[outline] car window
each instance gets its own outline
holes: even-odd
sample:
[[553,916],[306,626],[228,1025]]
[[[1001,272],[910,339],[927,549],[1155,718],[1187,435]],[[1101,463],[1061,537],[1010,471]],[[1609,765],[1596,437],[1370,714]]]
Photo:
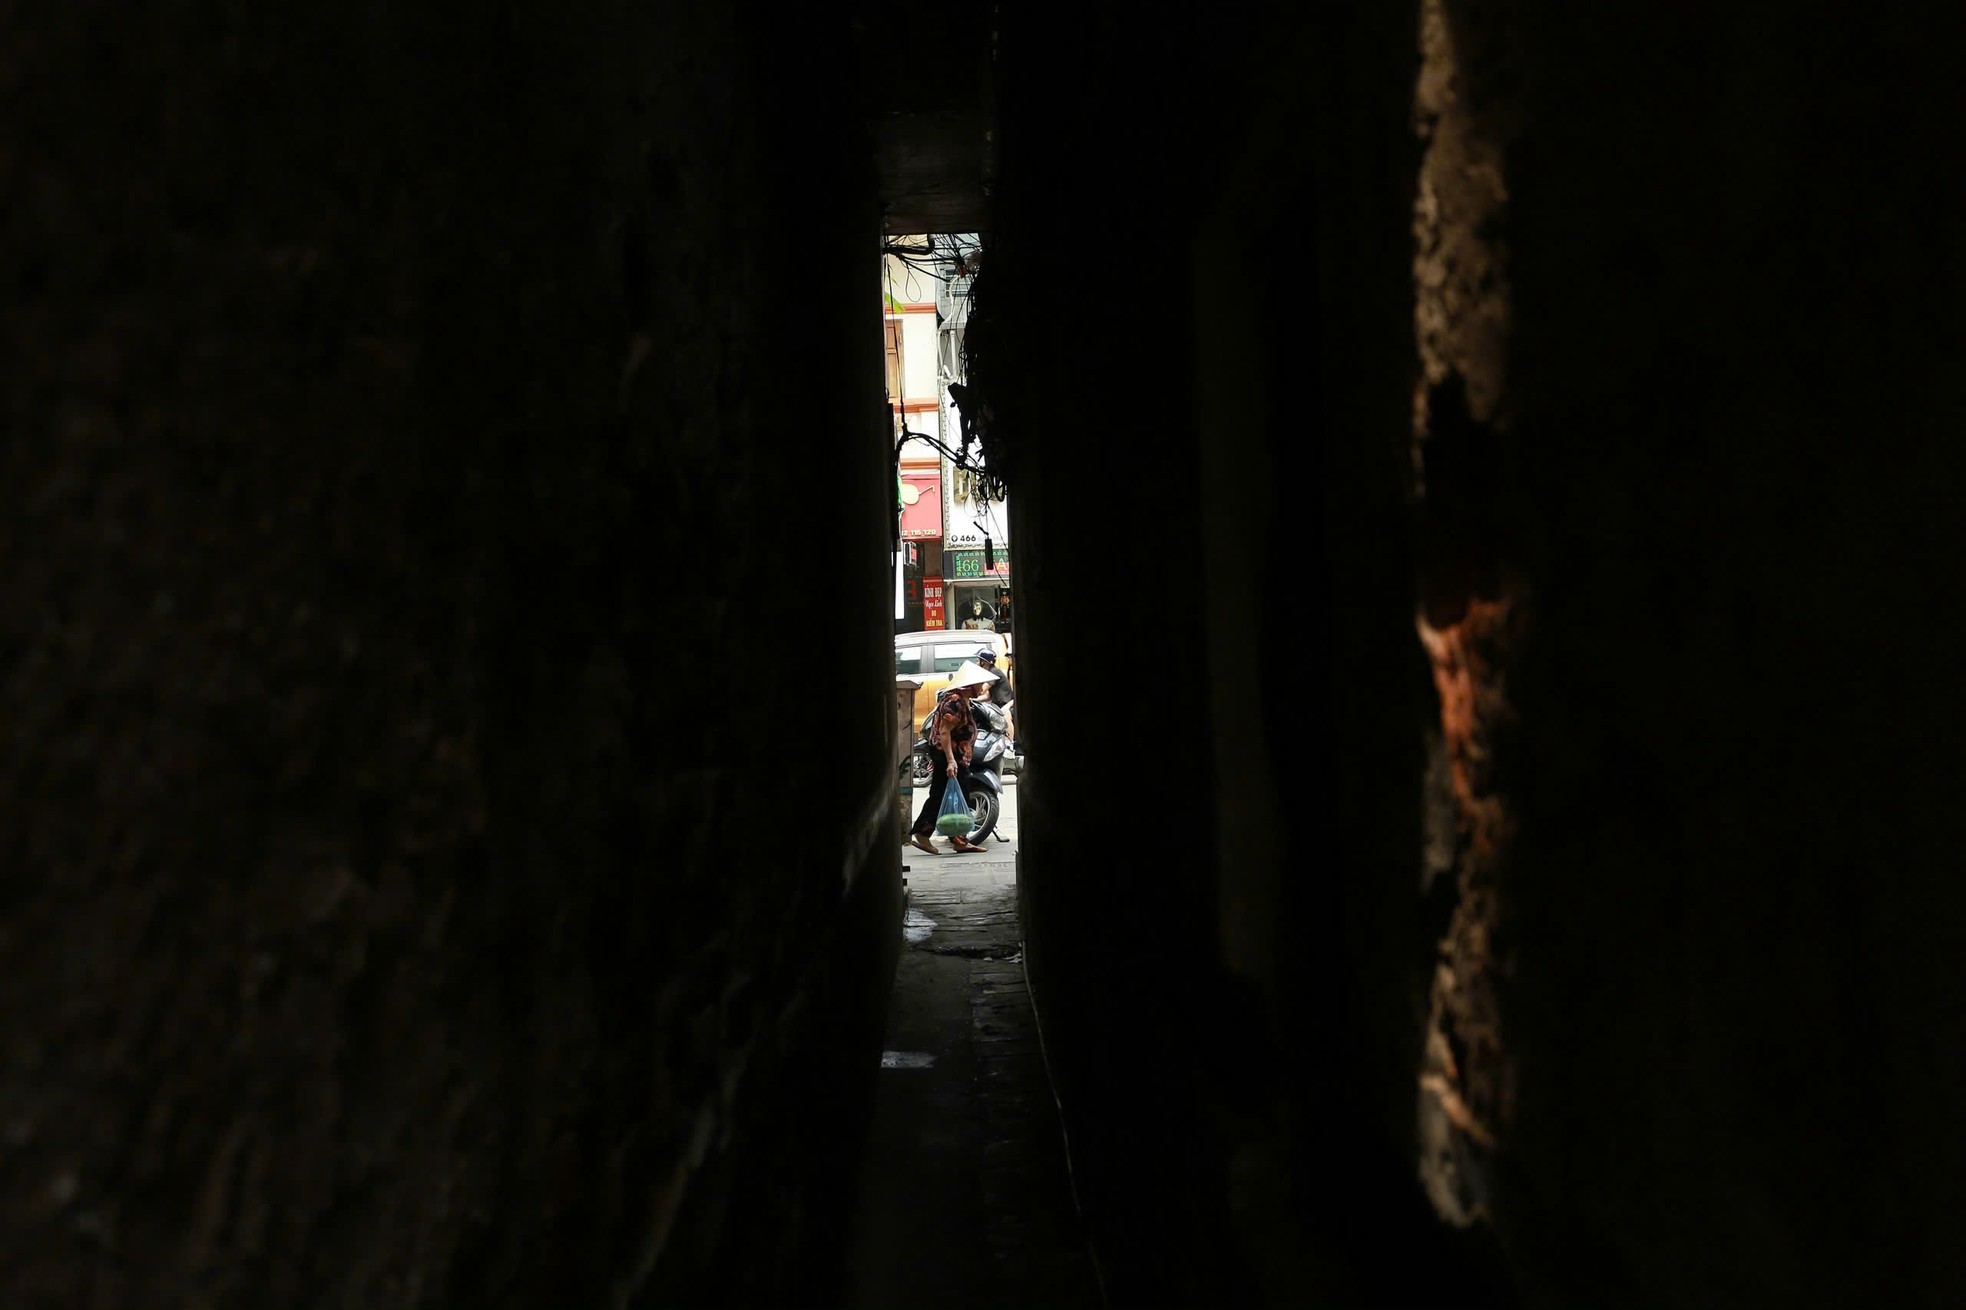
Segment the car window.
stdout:
[[921,657],[922,651],[920,647],[897,648],[895,655],[895,671],[897,676],[919,676],[921,667]]
[[973,659],[976,653],[981,647],[977,642],[967,641],[959,644],[945,644],[934,647],[932,672],[938,674],[950,674],[959,669],[965,661]]

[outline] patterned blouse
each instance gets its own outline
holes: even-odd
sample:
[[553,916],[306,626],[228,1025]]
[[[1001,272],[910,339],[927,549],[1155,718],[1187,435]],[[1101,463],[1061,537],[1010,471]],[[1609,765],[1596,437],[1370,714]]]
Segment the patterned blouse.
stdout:
[[945,691],[939,696],[934,713],[930,744],[956,756],[966,763],[970,761],[974,735],[974,727],[968,703],[953,691]]

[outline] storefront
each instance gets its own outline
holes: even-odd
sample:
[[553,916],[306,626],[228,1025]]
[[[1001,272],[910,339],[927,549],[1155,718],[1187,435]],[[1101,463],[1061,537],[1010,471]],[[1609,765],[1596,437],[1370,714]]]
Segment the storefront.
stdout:
[[986,567],[982,551],[944,550],[934,542],[903,542],[902,613],[896,622],[896,631],[984,629],[1011,632],[1009,607],[1011,582],[1008,551],[994,549],[995,568]]
[[1010,631],[1010,554],[1008,548],[994,546],[987,552],[980,548],[945,549],[941,555],[950,628],[985,628],[998,631]]

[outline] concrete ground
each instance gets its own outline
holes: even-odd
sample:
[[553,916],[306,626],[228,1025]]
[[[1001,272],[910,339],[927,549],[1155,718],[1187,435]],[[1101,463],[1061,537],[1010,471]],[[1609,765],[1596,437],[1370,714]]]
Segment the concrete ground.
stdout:
[[1016,789],[1011,784],[1001,825],[1008,842],[989,841],[987,854],[932,856],[904,847],[910,902],[874,1113],[858,1178],[847,1274],[847,1305],[862,1310],[896,1307],[1099,1307],[1100,1284],[1079,1231],[1061,1130],[1024,974],[1016,902]]

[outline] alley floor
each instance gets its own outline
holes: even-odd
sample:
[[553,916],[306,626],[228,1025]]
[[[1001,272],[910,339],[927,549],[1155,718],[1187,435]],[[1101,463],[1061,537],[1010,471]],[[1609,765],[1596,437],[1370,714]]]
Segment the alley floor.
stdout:
[[1099,1307],[1102,1290],[1078,1227],[1064,1143],[1024,971],[1016,899],[1016,788],[1008,787],[1001,841],[990,839],[987,854],[933,856],[905,847],[909,904],[874,1112],[858,1179],[847,1275],[847,1304],[857,1310],[903,1307],[967,1310],[971,1307]]

